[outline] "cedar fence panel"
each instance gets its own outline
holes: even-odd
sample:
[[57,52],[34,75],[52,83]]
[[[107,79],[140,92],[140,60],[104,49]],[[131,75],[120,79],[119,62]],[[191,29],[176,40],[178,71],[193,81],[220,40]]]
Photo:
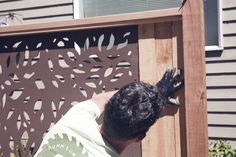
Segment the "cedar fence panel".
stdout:
[[[181,10],[179,8],[108,16],[61,22],[54,22],[46,24],[36,24],[20,26],[12,26],[0,29],[0,77],[1,94],[0,99],[0,150],[6,157],[10,154],[17,154],[17,149],[27,157],[34,147],[33,153],[38,148],[44,134],[50,126],[58,120],[70,107],[70,103],[87,99],[96,93],[116,89],[129,82],[140,80],[153,84],[159,80],[166,68],[174,66],[184,70],[185,87],[179,94],[179,100],[183,104],[179,107],[166,107],[163,115],[151,129],[142,143],[135,144],[124,152],[122,156],[167,157],[200,157],[208,156],[208,146],[206,100],[204,51],[203,16],[203,5],[201,1],[188,0]],[[22,145],[22,139],[28,142]]]

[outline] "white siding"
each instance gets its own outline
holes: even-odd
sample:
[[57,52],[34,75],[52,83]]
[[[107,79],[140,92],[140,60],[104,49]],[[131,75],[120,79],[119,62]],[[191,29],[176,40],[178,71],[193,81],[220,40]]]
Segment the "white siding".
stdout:
[[[26,24],[33,23],[39,23],[53,21],[68,20],[73,19],[73,0],[52,0],[54,1],[46,0],[42,0],[38,1],[34,0],[28,0],[12,1],[8,0],[10,1],[0,1],[0,20],[6,22],[10,25]],[[15,17],[12,19],[7,15],[10,13],[14,13]]]
[[236,148],[236,0],[222,0],[222,11],[223,37],[223,41],[224,51],[216,51],[206,52],[206,67],[207,77],[206,77],[208,105],[208,119],[209,129],[208,127],[209,134],[209,138],[213,140],[216,139],[223,139],[227,140],[231,142],[234,148]]

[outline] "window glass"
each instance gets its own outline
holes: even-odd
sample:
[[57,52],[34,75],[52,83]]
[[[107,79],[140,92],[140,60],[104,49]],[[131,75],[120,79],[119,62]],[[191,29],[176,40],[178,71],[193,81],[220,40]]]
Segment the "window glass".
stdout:
[[[181,6],[182,0],[74,0],[78,2],[79,2],[79,18],[84,18],[89,17],[109,15],[116,14],[136,12],[142,11],[153,10],[157,10],[171,8],[177,8]],[[221,22],[220,5],[220,0],[203,0],[204,1],[205,25],[205,40],[206,50],[211,50],[218,49],[222,47],[222,40],[221,27],[220,20]]]
[[179,7],[181,5],[182,1],[183,0],[83,0],[84,10],[84,17],[88,17],[99,16],[116,14],[125,13],[135,12],[151,10],[155,10],[162,9]]
[[218,5],[217,0],[204,0],[204,4],[205,20],[205,41],[206,46],[217,45],[219,45],[218,38],[218,27],[219,29],[218,22]]

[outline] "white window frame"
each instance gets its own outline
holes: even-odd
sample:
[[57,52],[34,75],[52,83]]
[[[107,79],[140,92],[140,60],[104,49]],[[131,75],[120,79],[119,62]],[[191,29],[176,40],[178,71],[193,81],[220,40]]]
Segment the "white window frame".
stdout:
[[210,51],[223,50],[223,39],[222,24],[222,10],[221,12],[222,8],[222,4],[221,0],[217,0],[217,4],[218,8],[217,6],[218,13],[217,11],[218,17],[218,22],[217,20],[218,24],[218,45],[206,46],[205,47],[205,51]]
[[83,3],[84,5],[84,0],[73,0],[73,9],[74,13],[73,16],[74,14],[74,19],[79,19],[84,18],[84,10]]
[[[222,24],[222,13],[221,8],[222,10],[222,5],[221,0],[217,0],[218,6],[217,4],[218,8],[217,6],[218,13],[217,11],[218,17],[218,45],[205,46],[205,51],[210,51],[223,50],[223,41]],[[84,18],[84,8],[83,6],[84,0],[73,0],[74,17],[74,19],[79,19]]]

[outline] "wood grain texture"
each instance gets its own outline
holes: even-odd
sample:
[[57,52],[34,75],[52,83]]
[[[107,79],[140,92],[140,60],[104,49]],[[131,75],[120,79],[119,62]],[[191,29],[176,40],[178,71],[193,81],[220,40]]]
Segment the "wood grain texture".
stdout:
[[107,27],[122,25],[128,25],[141,24],[158,22],[173,21],[180,20],[181,18],[181,12],[178,12],[178,8],[173,8],[175,9],[168,9],[153,11],[138,12],[136,13],[123,14],[107,16],[94,17],[82,19],[75,20],[71,20],[60,22],[52,22],[44,24],[32,24],[28,25],[16,26],[2,27],[0,30],[0,36],[10,36],[24,33],[25,34],[31,34],[48,32],[65,31],[71,30],[86,29],[96,28]]
[[[151,83],[151,84],[155,84],[158,80],[157,64],[156,63],[155,58],[157,58],[157,54],[155,52],[155,43],[154,28],[155,28],[154,24],[142,24],[144,25],[139,25],[139,60],[140,80]],[[157,126],[155,125],[148,131],[147,135],[143,141],[142,142],[142,156],[145,157],[153,157],[157,156],[158,153],[159,155],[157,144],[158,146],[157,131]]]
[[154,84],[161,78],[166,68],[174,66],[184,69],[185,83],[185,95],[182,91],[180,94],[183,100],[181,101],[184,105],[179,108],[167,107],[162,116],[157,122],[149,131],[146,137],[142,143],[142,157],[154,157],[158,156],[165,157],[206,157],[208,153],[207,115],[206,108],[205,66],[204,57],[204,45],[203,10],[202,1],[188,0],[182,10],[182,12],[175,9],[125,14],[127,16],[121,15],[117,15],[102,17],[97,17],[72,21],[54,22],[46,24],[28,25],[13,27],[9,27],[0,29],[0,36],[9,36],[21,34],[28,34],[74,30],[116,26],[125,25],[130,25],[139,24],[139,60],[140,80]]
[[[177,52],[172,51],[178,49],[173,47],[175,45],[176,47],[177,43],[173,44],[174,40],[173,34],[173,24],[174,23],[171,22],[167,23],[159,23],[155,25],[156,48],[156,53],[158,56],[156,60],[158,67],[156,70],[158,71],[158,76],[160,80],[163,74],[166,69],[173,66],[173,54]],[[177,108],[166,108],[163,113],[163,117],[157,120],[157,135],[158,141],[159,141],[157,146],[159,149],[159,155],[163,157],[176,156],[180,156],[180,152],[176,152],[176,142],[175,137],[177,129],[175,128],[176,126],[175,116],[177,111]],[[177,147],[179,147],[179,143],[178,145]]]
[[[140,80],[154,84],[161,79],[162,75],[167,68],[174,66],[180,68],[182,64],[181,54],[182,48],[182,28],[181,21],[176,21],[174,22],[170,22],[151,24],[141,25],[139,28],[139,38],[140,68]],[[181,148],[180,123],[179,112],[177,107],[173,107],[167,106],[163,112],[160,119],[158,119],[155,125],[151,127],[148,133],[146,138],[142,141],[142,154],[144,157],[148,156],[149,157],[159,156],[166,157],[172,156],[173,157],[181,157]]]
[[205,69],[204,36],[204,24],[203,1],[188,0],[182,9],[183,27],[183,44],[184,62],[185,84],[185,109],[186,139],[186,151],[187,157],[208,157],[208,140],[207,121],[206,96],[205,73]]

